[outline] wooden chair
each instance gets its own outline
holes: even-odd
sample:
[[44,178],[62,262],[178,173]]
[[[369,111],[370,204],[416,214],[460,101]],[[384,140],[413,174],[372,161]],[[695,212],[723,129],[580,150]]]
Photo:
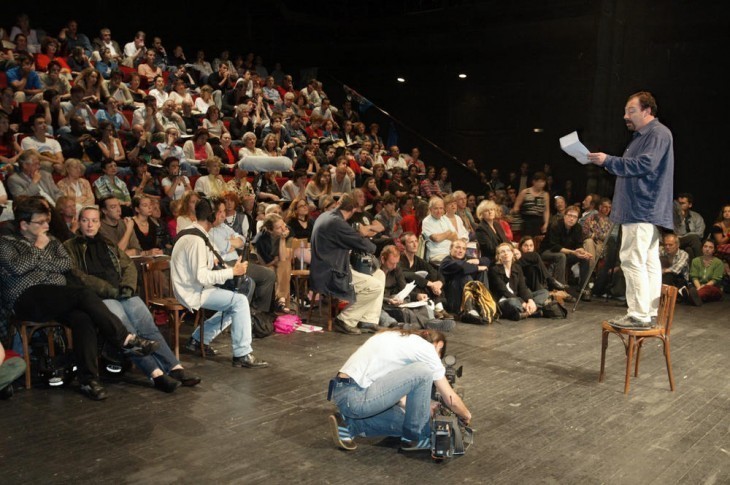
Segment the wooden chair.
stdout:
[[615,334],[621,339],[626,351],[626,364],[624,393],[628,394],[630,383],[630,375],[634,354],[636,354],[635,360],[634,377],[638,377],[641,349],[645,340],[651,338],[658,338],[662,341],[671,392],[675,389],[674,377],[671,366],[670,345],[670,335],[678,289],[668,285],[662,285],[657,322],[655,326],[647,329],[629,329],[614,327],[606,321],[602,321],[602,339],[601,362],[599,382],[603,382],[605,374],[605,357],[609,334]]
[[31,389],[31,371],[30,348],[30,343],[35,332],[42,329],[48,329],[47,333],[49,354],[50,358],[55,356],[55,347],[52,329],[61,327],[64,331],[68,344],[68,348],[72,349],[72,333],[71,328],[55,321],[41,322],[34,322],[22,320],[15,320],[16,327],[20,333],[23,351],[23,356],[26,364],[25,379],[25,385],[26,389]]
[[[301,319],[302,315],[300,303],[307,295],[309,286],[308,284],[310,273],[310,271],[307,264],[299,261],[292,264],[291,278],[292,280],[297,307],[297,314]],[[310,248],[309,242],[304,239],[291,238],[290,256],[290,260],[294,262],[294,253],[297,248]]]
[[[182,321],[182,315],[188,309],[175,298],[172,292],[172,284],[170,274],[170,262],[168,258],[155,258],[154,260],[146,262],[142,265],[143,287],[144,300],[150,311],[161,310],[167,312],[169,334],[168,338],[174,345],[175,356],[179,359],[179,332]],[[195,316],[195,325],[200,325],[200,334],[203,335],[204,330],[201,316],[202,312],[198,311]],[[200,340],[201,354],[205,358],[202,336]]]
[[313,308],[317,297],[319,295],[320,302],[319,313],[321,319],[322,313],[322,309],[326,304],[327,310],[327,330],[331,332],[332,331],[333,321],[334,317],[339,313],[339,299],[330,295],[319,293],[314,293],[308,314],[307,323],[311,325]]

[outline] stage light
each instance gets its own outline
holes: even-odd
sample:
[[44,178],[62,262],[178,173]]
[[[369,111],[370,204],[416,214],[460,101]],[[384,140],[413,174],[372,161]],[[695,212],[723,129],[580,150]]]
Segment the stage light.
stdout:
[[533,128],[533,132],[536,133],[541,133],[545,130],[542,128]]
[[465,73],[461,73],[457,76],[461,79],[463,79],[467,78],[467,75]]
[[397,80],[399,83],[404,83],[405,81],[405,79],[401,77],[398,77]]

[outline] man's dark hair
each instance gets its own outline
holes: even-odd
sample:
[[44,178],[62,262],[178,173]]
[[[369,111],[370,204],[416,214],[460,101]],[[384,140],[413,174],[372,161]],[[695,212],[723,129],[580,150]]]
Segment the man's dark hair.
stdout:
[[547,177],[545,173],[541,171],[540,171],[533,173],[532,180],[533,182],[539,180],[546,181]]
[[106,205],[107,201],[112,199],[116,199],[116,197],[112,195],[103,198],[99,200],[99,206],[102,211],[107,209]]
[[215,219],[215,214],[220,204],[225,203],[223,199],[217,198],[210,199],[203,197],[195,204],[195,216],[198,221],[206,221],[212,223]]
[[601,197],[599,194],[595,193],[590,193],[592,194],[589,194],[591,199],[590,204],[593,209],[596,209],[599,205],[600,199],[601,201]]
[[104,158],[100,163],[100,168],[102,171],[111,163],[116,163],[115,160],[114,160],[110,158]]
[[637,98],[642,110],[644,110],[648,108],[651,109],[651,113],[655,118],[657,115],[657,107],[656,100],[650,92],[646,91],[641,91],[631,95],[628,99]]
[[677,197],[677,201],[678,200],[681,198],[686,198],[689,204],[692,205],[693,203],[693,197],[691,193],[685,192],[684,193],[680,193]]
[[53,89],[47,89],[43,91],[43,100],[44,100],[50,103],[54,97],[58,95],[59,94],[57,90]]
[[343,211],[350,211],[354,210],[356,204],[354,199],[351,194],[347,193],[349,194],[344,194],[340,197],[339,202],[339,209]]
[[170,164],[175,161],[179,162],[179,158],[172,156],[168,156],[164,161],[163,163],[165,167],[169,169]]
[[35,113],[34,114],[30,116],[28,122],[31,127],[35,125],[34,124],[37,119],[41,119],[45,120],[45,114]]
[[78,93],[84,94],[84,88],[78,85],[74,85],[70,90],[69,93],[72,95]]
[[27,223],[31,221],[34,214],[44,214],[50,216],[51,212],[47,203],[41,196],[22,196],[16,198],[13,208],[16,223],[18,224],[22,221]]

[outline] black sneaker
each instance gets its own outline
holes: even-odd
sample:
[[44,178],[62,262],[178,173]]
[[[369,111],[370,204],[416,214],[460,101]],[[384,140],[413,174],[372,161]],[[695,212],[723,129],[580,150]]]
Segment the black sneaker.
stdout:
[[377,327],[375,324],[367,322],[358,322],[357,327],[360,331],[362,333],[374,333],[377,331]]
[[353,451],[357,449],[357,445],[340,413],[336,413],[329,416],[328,420],[332,439],[336,446],[344,450]]
[[[191,337],[185,345],[185,349],[193,353],[200,353],[200,342]],[[204,353],[206,357],[215,357],[219,352],[210,346],[211,345],[204,344],[203,349],[204,347]]]
[[84,394],[91,399],[97,401],[105,400],[108,396],[106,391],[104,387],[95,379],[90,380],[81,384],[80,390]]
[[2,389],[0,389],[0,400],[6,400],[11,398],[14,394],[14,389],[12,383]]

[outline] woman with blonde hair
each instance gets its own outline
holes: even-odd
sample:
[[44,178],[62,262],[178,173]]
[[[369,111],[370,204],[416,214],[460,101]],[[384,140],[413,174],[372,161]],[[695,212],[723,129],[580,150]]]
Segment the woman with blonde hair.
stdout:
[[58,188],[67,196],[73,197],[76,202],[76,206],[77,214],[84,206],[91,206],[95,204],[94,194],[91,186],[88,180],[83,177],[85,169],[84,163],[75,158],[69,158],[64,163],[64,167],[67,175],[57,183]]
[[194,188],[196,192],[202,192],[208,197],[220,197],[225,192],[227,187],[224,178],[220,173],[222,166],[221,158],[214,156],[204,161],[208,171],[208,175],[199,177],[196,182]]

